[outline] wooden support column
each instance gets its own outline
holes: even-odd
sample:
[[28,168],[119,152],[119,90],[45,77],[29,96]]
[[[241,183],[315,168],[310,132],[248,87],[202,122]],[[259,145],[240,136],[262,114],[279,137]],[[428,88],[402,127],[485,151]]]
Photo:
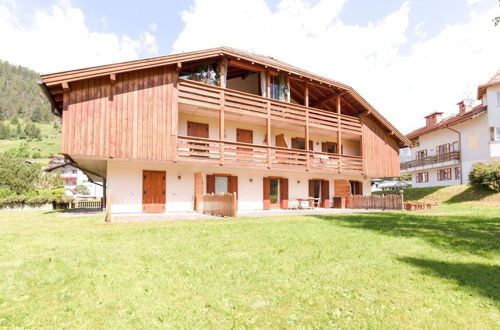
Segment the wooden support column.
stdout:
[[[337,142],[338,148],[337,152],[341,155],[342,153],[342,143],[341,138],[342,140],[341,127],[342,129],[341,122],[341,101],[340,97],[341,96],[337,97],[337,106],[338,122]],[[342,156],[340,156],[339,161],[339,173],[343,172],[342,171]]]
[[[304,102],[306,107],[305,114],[305,149],[309,151],[309,107],[309,85],[307,81],[305,83],[304,98]],[[305,170],[309,171],[310,169],[310,158],[308,153],[307,158],[307,169]]]
[[[271,103],[269,99],[267,102],[267,111],[266,126],[267,138],[267,142],[268,150],[267,148],[268,166],[266,167],[270,168],[272,167],[271,154]],[[266,73],[266,97],[269,98],[270,96],[270,73],[268,70]]]
[[225,113],[224,109],[225,105],[225,95],[224,91],[220,91],[220,102],[219,123],[219,131],[220,149],[220,166],[224,165],[224,159],[225,145],[223,141],[225,140],[225,116],[224,118]]
[[226,68],[228,61],[226,57],[223,57],[221,61],[220,62],[220,79],[219,86],[223,88],[226,88],[227,76]]
[[286,102],[290,103],[291,101],[291,94],[290,83],[290,79],[288,75],[286,77],[285,75],[287,89]]

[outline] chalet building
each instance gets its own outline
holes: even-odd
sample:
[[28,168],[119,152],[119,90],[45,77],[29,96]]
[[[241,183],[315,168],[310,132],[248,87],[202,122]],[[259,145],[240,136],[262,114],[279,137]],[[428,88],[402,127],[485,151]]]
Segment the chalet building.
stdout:
[[315,75],[272,58],[225,47],[211,49],[43,75],[41,86],[53,106],[53,113],[62,117],[63,127],[62,153],[90,176],[104,182],[111,195],[112,212],[120,213],[189,211],[202,209],[203,194],[237,192],[238,210],[257,210],[288,207],[291,200],[311,199],[315,207],[332,207],[332,197],[354,194],[370,194],[371,178],[399,176],[399,148],[410,144],[409,140],[403,135],[353,89],[345,84]]
[[458,103],[459,109],[458,113],[447,118],[442,118],[442,112],[434,112],[425,117],[426,125],[406,135],[413,143],[410,160],[401,164],[401,172],[412,174],[412,187],[443,186],[468,183],[468,176],[474,163],[500,160],[500,70],[487,83],[478,87],[477,99],[482,103],[474,107],[470,105],[474,100],[463,101]]

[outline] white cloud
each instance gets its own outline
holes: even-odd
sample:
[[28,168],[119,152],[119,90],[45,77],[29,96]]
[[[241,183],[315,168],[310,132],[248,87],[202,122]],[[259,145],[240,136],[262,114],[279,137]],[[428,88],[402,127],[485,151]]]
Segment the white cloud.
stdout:
[[[423,116],[435,110],[456,112],[456,103],[462,98],[467,89],[474,94],[477,85],[484,82],[499,69],[498,55],[500,51],[500,28],[495,28],[491,21],[497,5],[485,11],[471,13],[467,22],[448,26],[431,38],[425,35],[424,25],[419,24],[412,30],[408,29],[411,6],[409,2],[404,3],[399,9],[380,20],[364,25],[347,25],[338,18],[345,1],[322,0],[312,5],[303,0],[282,0],[274,13],[264,1],[227,0],[209,1],[196,0],[193,6],[181,15],[185,25],[173,46],[175,52],[193,50],[226,45],[273,56],[298,66],[352,85],[359,92],[404,133],[423,125]],[[403,46],[409,50],[403,56],[400,51]],[[409,44],[412,37],[416,40]]]
[[136,40],[126,35],[118,35],[113,33],[94,31],[86,26],[84,13],[78,8],[72,7],[69,2],[61,1],[46,11],[42,10],[35,10],[29,24],[23,24],[15,12],[15,6],[4,1],[0,6],[0,44],[4,45],[0,49],[0,59],[7,60],[13,63],[27,66],[43,73],[59,71],[135,59],[139,57],[156,55],[158,51],[155,36],[147,31],[142,33]]

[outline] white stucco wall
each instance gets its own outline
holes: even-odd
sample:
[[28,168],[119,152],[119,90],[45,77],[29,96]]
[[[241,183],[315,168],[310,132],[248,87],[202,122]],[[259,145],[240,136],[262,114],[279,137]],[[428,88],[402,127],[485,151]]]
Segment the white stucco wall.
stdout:
[[[477,162],[484,162],[490,160],[490,135],[488,125],[488,116],[484,113],[474,118],[450,127],[461,133],[461,143],[460,147],[462,160],[463,184],[468,183],[468,176],[473,164]],[[440,186],[460,184],[460,180],[456,180],[454,174],[454,168],[459,166],[448,163],[442,163],[433,166],[432,168],[420,168],[415,171],[412,170],[412,185],[415,187]],[[417,151],[427,149],[427,155],[431,156],[436,154],[436,146],[448,143],[458,142],[458,134],[448,129],[441,129],[421,136],[419,138],[419,146],[411,149],[411,159],[415,159]],[[437,181],[437,168],[452,168],[453,176],[453,180]],[[418,172],[429,172],[429,182],[416,183],[416,175]]]
[[489,127],[496,126],[500,126],[500,105],[498,101],[497,93],[500,93],[500,85],[496,85],[498,86],[493,86],[487,89],[486,96],[486,100],[488,108],[488,121]]
[[[308,180],[315,178],[327,179],[330,183],[330,197],[335,196],[333,180],[338,179],[357,180],[363,182],[363,193],[369,196],[371,188],[371,178],[364,179],[360,176],[356,177],[341,176],[337,175],[262,169],[240,168],[229,168],[216,166],[177,164],[171,164],[156,162],[138,162],[115,160],[107,160],[107,185],[111,192],[112,213],[137,213],[142,212],[142,170],[161,170],[167,172],[166,189],[166,212],[184,212],[193,210],[194,192],[194,172],[202,172],[204,176],[215,173],[223,173],[238,176],[239,210],[261,210],[263,206],[263,178],[269,176],[281,176],[289,179],[289,199],[308,197]],[[203,188],[206,189],[206,180]]]

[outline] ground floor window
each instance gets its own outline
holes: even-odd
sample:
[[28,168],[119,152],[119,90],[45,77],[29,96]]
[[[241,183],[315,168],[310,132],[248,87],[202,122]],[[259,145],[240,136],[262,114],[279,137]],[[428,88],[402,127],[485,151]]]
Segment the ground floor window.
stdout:
[[421,173],[416,173],[416,181],[417,183],[428,182],[428,172],[419,172]]
[[452,179],[452,175],[451,168],[447,168],[449,169],[442,169],[438,170],[437,175],[437,180],[440,181],[445,181],[450,180]]
[[238,180],[237,176],[232,176],[228,174],[213,174],[211,175],[207,175],[206,180],[206,190],[207,194],[215,194],[238,193]]
[[228,177],[226,176],[216,176],[215,179],[215,194],[226,194],[228,191]]
[[270,179],[270,203],[273,204],[278,204],[280,201],[280,180],[278,179]]
[[460,179],[460,168],[458,167],[457,166],[454,170],[455,174],[455,179],[458,180]]
[[362,195],[362,186],[361,182],[357,181],[350,181],[351,190],[351,194],[354,195]]

